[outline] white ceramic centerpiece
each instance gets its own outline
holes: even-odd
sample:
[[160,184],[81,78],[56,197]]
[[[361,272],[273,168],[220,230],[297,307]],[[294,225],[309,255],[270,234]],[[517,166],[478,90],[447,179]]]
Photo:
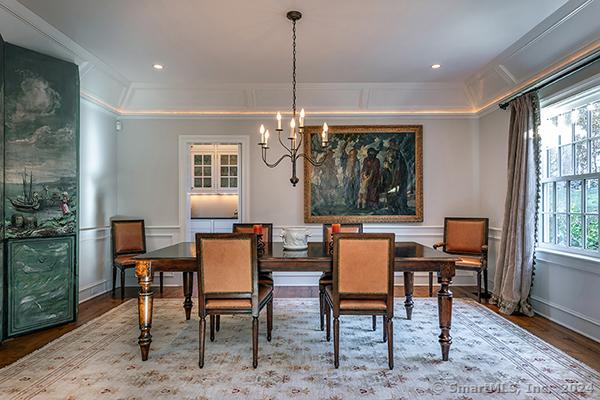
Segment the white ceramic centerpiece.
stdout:
[[307,229],[303,228],[283,228],[280,236],[283,240],[283,246],[285,250],[306,250],[308,247],[308,238],[311,234]]

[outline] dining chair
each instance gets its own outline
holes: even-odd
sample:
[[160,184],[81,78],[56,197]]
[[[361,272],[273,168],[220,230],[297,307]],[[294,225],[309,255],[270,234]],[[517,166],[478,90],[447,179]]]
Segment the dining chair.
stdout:
[[[204,367],[206,318],[207,314],[211,320],[220,315],[247,314],[252,315],[252,331],[253,367],[257,368],[258,358],[258,341],[259,313],[266,305],[267,309],[267,340],[271,342],[273,305],[273,287],[266,285],[260,285],[258,281],[257,246],[256,234],[246,233],[196,233],[197,262],[198,266],[198,289],[200,345],[199,350],[199,368]],[[210,340],[214,342],[214,329],[210,330]]]
[[[111,242],[113,266],[112,271],[112,294],[114,297],[116,284],[117,270],[120,270],[121,292],[121,299],[124,300],[125,278],[125,271],[129,268],[134,268],[136,263],[133,257],[140,254],[146,253],[146,248],[145,225],[144,220],[139,219],[131,220],[115,220],[111,221]],[[160,292],[163,293],[163,273],[160,271]]]
[[[324,329],[324,322],[325,312],[324,301],[325,287],[332,284],[332,272],[324,272],[319,279],[319,299],[320,321],[320,328],[322,332]],[[323,241],[326,251],[329,251],[332,240],[332,223],[327,223],[322,226]],[[340,231],[346,233],[363,233],[363,223],[356,223],[354,224],[340,224]],[[374,315],[373,320],[373,330],[376,330],[376,318]]]
[[[455,217],[446,217],[444,221],[444,236],[443,241],[433,245],[434,249],[442,248],[444,252],[460,256],[460,260],[456,262],[456,270],[462,270],[475,271],[477,274],[477,288],[478,301],[481,302],[482,296],[482,272],[483,274],[484,288],[484,293],[483,297],[488,298],[488,273],[487,269],[488,259],[488,234],[489,218]],[[433,296],[433,272],[429,272],[429,296]]]
[[326,339],[330,341],[331,314],[333,313],[334,353],[334,367],[339,368],[339,353],[340,315],[384,315],[384,342],[387,338],[388,348],[388,365],[391,370],[394,366],[393,353],[393,317],[394,295],[394,255],[395,237],[393,233],[336,233],[333,237],[334,242],[333,257],[333,284],[325,288],[326,316]]

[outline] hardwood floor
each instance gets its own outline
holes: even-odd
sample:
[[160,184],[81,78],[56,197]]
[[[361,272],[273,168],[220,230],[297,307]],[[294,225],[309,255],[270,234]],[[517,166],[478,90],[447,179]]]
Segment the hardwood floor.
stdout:
[[[122,303],[121,298],[114,298],[108,293],[85,302],[80,305],[78,321],[58,327],[48,329],[31,334],[7,340],[0,345],[0,368],[8,365],[72,330],[99,316]],[[600,343],[596,342],[540,316],[531,318],[523,316],[511,316],[506,318],[575,358],[600,371]],[[283,298],[304,297],[318,297],[318,287],[304,287],[276,287],[274,293],[275,297]],[[173,298],[183,297],[182,287],[166,287],[162,296],[158,292],[156,287],[156,297]],[[457,287],[452,288],[455,298],[462,297],[476,298],[472,287]],[[137,297],[137,287],[127,287],[126,292],[126,300]],[[427,287],[415,287],[415,297],[427,297]],[[405,293],[400,285],[396,290],[396,296],[402,297]],[[498,313],[497,307],[490,305],[485,305],[491,310]],[[194,298],[197,293],[194,289]]]

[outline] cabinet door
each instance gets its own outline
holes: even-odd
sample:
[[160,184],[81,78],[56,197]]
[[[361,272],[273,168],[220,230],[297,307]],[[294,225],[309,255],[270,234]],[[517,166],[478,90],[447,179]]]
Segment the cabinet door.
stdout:
[[238,192],[239,182],[239,158],[237,153],[227,152],[219,152],[219,188],[221,192]]
[[74,237],[60,237],[18,240],[8,242],[8,264],[7,268],[8,294],[8,336],[17,335],[66,322],[73,321],[75,314],[75,306]]
[[192,180],[191,187],[192,191],[210,191],[216,187],[214,180],[214,154],[210,152],[192,152]]

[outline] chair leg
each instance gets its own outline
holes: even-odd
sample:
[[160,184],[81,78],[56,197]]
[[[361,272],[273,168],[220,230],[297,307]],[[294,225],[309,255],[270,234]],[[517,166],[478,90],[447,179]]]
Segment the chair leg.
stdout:
[[319,300],[320,320],[320,330],[323,331],[324,329],[324,316],[325,312],[324,295],[324,288],[321,284],[319,287]]
[[376,329],[377,322],[376,321],[376,315],[373,315],[372,318],[372,330],[375,331]]
[[385,315],[383,317],[383,343],[387,342],[387,323],[387,319]]
[[331,333],[330,335],[331,327],[331,310],[329,306],[329,304],[325,304],[326,310],[325,309],[326,319],[326,339],[328,343],[331,339]]
[[481,271],[478,271],[477,274],[477,288],[478,302],[481,303],[481,286],[482,288],[481,281]]
[[199,368],[203,368],[204,364],[205,344],[205,338],[206,322],[205,317],[201,317],[199,323],[199,357]]
[[163,294],[164,282],[164,273],[162,272],[159,273],[160,283],[160,292],[161,296]]
[[120,272],[121,276],[120,274],[121,287],[120,289],[121,291],[121,300],[124,300],[125,296],[125,269],[121,269]]
[[213,342],[214,342],[215,336],[215,329],[214,331],[215,325],[215,315],[211,314],[210,317],[210,341]]
[[432,297],[433,295],[433,272],[429,272],[429,297]]
[[112,270],[112,291],[111,293],[114,298],[116,287],[117,271],[117,267],[113,265]]
[[489,299],[488,282],[488,271],[486,267],[483,271],[484,289],[484,296],[487,303],[487,299]]
[[267,341],[271,341],[272,337],[273,319],[273,299],[271,299],[267,305]]
[[216,332],[219,332],[220,330],[220,315],[216,315],[215,318],[215,328]]
[[339,366],[339,318],[336,316],[334,316],[333,324],[334,338],[334,367],[337,369]]
[[389,370],[393,370],[394,366],[393,345],[393,319],[391,318],[387,318],[387,322],[385,328],[388,332],[388,358]]
[[258,360],[258,338],[259,322],[258,317],[253,317],[252,332],[253,354],[253,368],[257,368]]

